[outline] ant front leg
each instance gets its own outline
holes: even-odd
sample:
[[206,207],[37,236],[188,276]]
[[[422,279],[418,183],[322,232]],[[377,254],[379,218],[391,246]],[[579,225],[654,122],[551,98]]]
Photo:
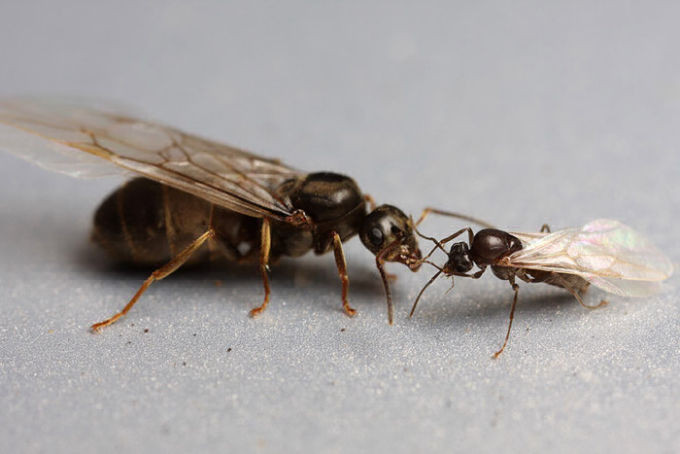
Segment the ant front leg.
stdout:
[[395,282],[398,280],[398,276],[396,274],[387,272],[386,271],[385,275],[388,280],[388,281]]
[[375,259],[377,267],[383,283],[386,299],[388,314],[388,322],[391,326],[393,323],[393,304],[390,291],[388,274],[385,270],[384,265],[385,265],[386,257],[390,257],[400,246],[400,239],[398,239],[393,242],[377,253]]
[[412,317],[414,313],[420,299],[424,292],[444,271],[443,269],[439,269],[430,279],[420,291],[417,296],[415,300],[411,310],[408,317]]
[[546,223],[547,224],[543,224],[540,230],[540,233],[551,233],[551,229],[549,225]]
[[253,309],[248,313],[252,318],[262,313],[266,308],[268,304],[270,296],[270,288],[268,275],[269,267],[268,265],[271,246],[271,238],[270,223],[268,219],[264,218],[262,220],[261,233],[260,256],[260,271],[263,283],[265,293],[263,303],[259,306]]
[[452,281],[451,286],[447,292],[454,288],[454,276],[465,277],[476,279],[480,278],[486,270],[486,266],[482,268],[474,274],[460,273],[455,272],[451,273],[444,268],[440,268],[436,265],[432,264],[434,266],[438,269],[438,272],[434,274],[421,290],[418,294],[410,312],[408,317],[412,317],[418,304],[421,297],[427,288],[443,273],[446,275],[451,277]]
[[486,266],[482,266],[480,270],[472,274],[464,273],[453,273],[453,275],[462,277],[466,277],[474,279],[478,279],[483,275],[487,268]]
[[472,274],[464,273],[454,272],[450,274],[451,280],[451,285],[449,289],[448,288],[447,293],[451,291],[454,287],[454,281],[453,276],[464,277],[474,279],[478,279],[483,275],[486,270],[486,266],[484,267],[483,267],[478,271]]
[[342,282],[342,302],[345,313],[350,317],[356,315],[356,310],[351,307],[348,302],[348,298],[349,278],[347,272],[346,262],[342,245],[342,242],[338,233],[332,231],[335,261],[340,278]]

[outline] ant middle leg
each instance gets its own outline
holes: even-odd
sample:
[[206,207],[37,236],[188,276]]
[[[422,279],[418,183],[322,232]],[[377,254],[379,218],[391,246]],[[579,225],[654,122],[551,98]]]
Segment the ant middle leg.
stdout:
[[349,278],[347,272],[347,267],[341,240],[339,234],[333,231],[333,244],[335,260],[337,268],[342,284],[342,302],[345,313],[350,317],[356,315],[356,310],[351,307],[348,302],[348,298]]
[[514,276],[509,279],[509,281],[514,291],[514,296],[513,301],[510,312],[509,318],[509,322],[507,332],[502,347],[498,351],[493,354],[492,358],[497,359],[499,355],[503,352],[508,342],[514,317],[515,310],[518,299],[518,294],[519,286],[515,283]]
[[603,299],[597,304],[592,305],[585,303],[579,291],[579,290],[586,291],[588,287],[588,285],[580,289],[576,287],[567,280],[558,274],[552,273],[555,275],[556,281],[576,299],[582,307],[591,310],[600,308],[605,306],[609,303]]

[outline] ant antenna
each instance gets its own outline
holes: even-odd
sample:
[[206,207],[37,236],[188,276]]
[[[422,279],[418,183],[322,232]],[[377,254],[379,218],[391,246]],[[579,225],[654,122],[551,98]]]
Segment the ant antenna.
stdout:
[[430,241],[434,243],[435,245],[431,251],[420,261],[424,263],[438,248],[446,254],[447,252],[439,241],[433,237],[427,236],[421,233],[414,224],[414,230],[418,236],[422,238]]
[[439,209],[430,207],[426,207],[423,211],[420,217],[415,225],[420,225],[424,220],[430,213],[454,218],[473,223],[486,228],[494,228],[496,227],[487,222],[473,217],[458,213]]

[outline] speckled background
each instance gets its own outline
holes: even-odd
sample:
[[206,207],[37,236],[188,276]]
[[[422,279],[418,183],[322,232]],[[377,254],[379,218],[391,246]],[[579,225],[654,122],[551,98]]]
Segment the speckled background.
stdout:
[[[503,340],[512,293],[507,284],[488,276],[478,281],[458,280],[452,292],[443,280],[430,290],[413,320],[406,318],[410,304],[429,275],[391,266],[399,278],[393,287],[397,308],[396,325],[387,326],[382,289],[370,255],[356,239],[347,244],[351,302],[360,312],[354,320],[340,313],[339,286],[332,256],[285,260],[272,270],[273,299],[265,316],[251,321],[246,312],[262,298],[256,269],[211,267],[184,271],[152,287],[129,317],[96,337],[86,327],[120,309],[146,276],[142,271],[116,269],[88,241],[92,211],[118,180],[77,180],[44,171],[0,152],[0,438],[6,452],[184,452],[197,450],[227,452],[546,452],[680,452],[680,309],[677,277],[670,279],[661,295],[641,300],[611,298],[608,308],[587,312],[559,289],[523,284],[510,345],[498,361],[489,358]],[[555,228],[581,224],[598,217],[616,218],[646,233],[677,263],[680,190],[680,101],[679,6],[670,2],[561,2],[420,3],[418,7],[389,2],[358,2],[344,5],[267,2],[116,2],[104,7],[88,2],[16,2],[0,5],[0,95],[40,93],[107,98],[129,104],[153,118],[311,170],[329,169],[353,175],[366,192],[415,214],[428,204],[465,212],[513,229],[534,230],[547,221]],[[439,237],[460,227],[460,222],[432,219],[422,229]]]

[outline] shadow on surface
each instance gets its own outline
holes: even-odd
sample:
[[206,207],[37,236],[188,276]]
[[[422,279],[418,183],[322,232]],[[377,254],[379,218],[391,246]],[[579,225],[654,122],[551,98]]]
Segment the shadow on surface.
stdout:
[[[420,326],[427,327],[441,328],[472,319],[490,319],[509,316],[513,293],[510,289],[507,294],[495,292],[491,292],[487,295],[478,295],[473,298],[465,296],[452,298],[427,309],[421,307],[422,300],[411,320]],[[554,312],[555,317],[559,317],[575,309],[590,312],[590,310],[581,307],[577,301],[570,294],[561,292],[556,288],[554,292],[536,291],[528,291],[527,286],[520,287],[519,297],[515,313],[515,318],[535,315],[549,311]],[[596,310],[607,310],[603,308]]]
[[[277,289],[296,290],[312,289],[319,294],[337,295],[338,308],[341,298],[341,282],[331,253],[316,257],[311,253],[299,259],[284,258],[275,264],[271,265],[269,274],[273,301],[277,296]],[[233,283],[252,285],[252,294],[255,300],[259,300],[263,292],[258,264],[240,264],[223,260],[216,260],[182,267],[163,281],[172,281],[175,285],[191,287],[213,285],[217,283],[226,290]],[[112,262],[106,254],[95,245],[87,241],[82,241],[71,252],[70,260],[74,263],[75,271],[90,279],[98,279],[129,280],[141,283],[155,269],[151,267],[138,267]],[[369,301],[384,305],[384,292],[378,272],[371,264],[350,262],[348,266],[350,285],[350,302],[361,294],[366,294]],[[394,294],[399,281],[390,283]],[[394,264],[395,269],[403,265]]]

